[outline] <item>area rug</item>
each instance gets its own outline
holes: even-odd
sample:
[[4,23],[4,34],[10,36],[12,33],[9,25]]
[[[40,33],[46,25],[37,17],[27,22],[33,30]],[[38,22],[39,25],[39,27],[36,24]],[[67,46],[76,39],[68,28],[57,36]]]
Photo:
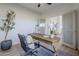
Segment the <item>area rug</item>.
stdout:
[[[42,47],[41,46],[38,50],[37,48],[38,53],[33,53],[36,54],[38,56],[54,56],[56,55],[52,52]],[[61,52],[60,50],[57,54],[57,56],[72,56],[72,54],[66,51],[61,50]],[[22,56],[26,56],[23,52],[21,55]],[[27,55],[30,56],[32,55]]]
[[[52,56],[56,55],[52,52],[44,48],[41,47],[37,50],[40,51],[36,54],[39,56]],[[72,56],[71,53],[70,53],[66,51],[61,50],[61,52],[60,50],[57,54],[57,56]]]

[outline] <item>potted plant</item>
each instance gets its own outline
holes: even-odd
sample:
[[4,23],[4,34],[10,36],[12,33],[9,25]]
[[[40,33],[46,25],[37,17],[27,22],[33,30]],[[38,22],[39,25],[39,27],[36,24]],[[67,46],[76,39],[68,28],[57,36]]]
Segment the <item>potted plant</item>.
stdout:
[[4,26],[0,27],[1,30],[6,32],[5,33],[4,41],[1,42],[1,49],[3,50],[7,50],[11,48],[12,44],[12,40],[6,40],[7,38],[7,36],[10,30],[14,29],[15,21],[14,23],[15,13],[13,10],[8,10],[6,15],[6,19],[2,19],[3,25]]

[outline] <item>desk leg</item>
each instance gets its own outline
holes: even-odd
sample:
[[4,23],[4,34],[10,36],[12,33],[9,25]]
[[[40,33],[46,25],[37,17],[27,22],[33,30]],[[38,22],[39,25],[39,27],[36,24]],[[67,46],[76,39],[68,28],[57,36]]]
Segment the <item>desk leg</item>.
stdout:
[[55,54],[53,55],[57,56],[57,52],[54,45],[53,44],[52,42],[52,46]]

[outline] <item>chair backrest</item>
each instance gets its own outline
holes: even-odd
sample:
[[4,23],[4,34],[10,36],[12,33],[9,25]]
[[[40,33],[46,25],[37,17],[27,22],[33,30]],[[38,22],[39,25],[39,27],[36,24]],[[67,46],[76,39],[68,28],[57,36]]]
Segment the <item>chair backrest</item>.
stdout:
[[24,35],[18,34],[18,36],[20,40],[21,46],[24,50],[26,52],[27,52],[29,47],[27,42],[26,41],[26,37]]

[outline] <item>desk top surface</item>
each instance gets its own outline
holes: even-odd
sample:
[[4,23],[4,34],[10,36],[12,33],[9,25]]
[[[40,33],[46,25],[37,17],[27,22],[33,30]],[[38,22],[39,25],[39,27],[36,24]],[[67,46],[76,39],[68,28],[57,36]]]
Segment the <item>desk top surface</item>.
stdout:
[[[51,39],[48,35],[37,33],[32,33],[28,34],[35,38],[37,38],[37,40],[41,40],[47,41],[53,43],[51,42],[56,42],[60,40],[60,38],[56,36],[55,36],[52,38]],[[38,38],[39,38],[40,39],[38,39]]]

